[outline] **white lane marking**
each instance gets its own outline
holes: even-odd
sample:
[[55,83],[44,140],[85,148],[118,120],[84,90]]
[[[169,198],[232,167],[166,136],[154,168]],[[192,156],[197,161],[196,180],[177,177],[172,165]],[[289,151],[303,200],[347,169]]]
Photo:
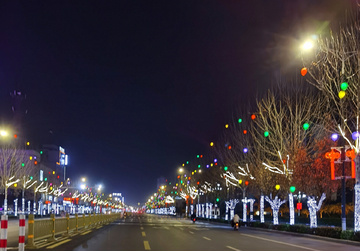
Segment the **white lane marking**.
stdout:
[[211,239],[206,237],[202,237],[205,239],[210,241]]
[[230,246],[226,246],[227,248],[237,251],[241,251],[241,250],[234,248]]
[[241,235],[245,236],[259,239],[272,242],[276,243],[290,246],[303,249],[314,251],[321,251],[319,250],[306,247],[293,244],[283,242],[270,239],[268,239],[256,236],[245,234],[241,234]]
[[143,230],[145,228],[142,227],[139,229]]
[[167,227],[163,227],[168,230],[170,229]]
[[179,228],[182,230],[183,230],[183,228]]
[[194,234],[194,232],[190,231],[189,232],[190,234]]

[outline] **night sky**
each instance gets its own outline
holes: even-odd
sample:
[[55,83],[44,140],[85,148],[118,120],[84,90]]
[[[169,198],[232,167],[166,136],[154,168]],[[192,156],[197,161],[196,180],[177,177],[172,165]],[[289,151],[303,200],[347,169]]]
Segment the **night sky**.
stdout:
[[62,1],[1,1],[0,7],[0,119],[2,124],[8,124],[12,118],[10,92],[15,89],[27,94],[26,107],[29,111],[23,121],[23,127],[27,138],[35,144],[50,143],[63,146],[70,158],[69,176],[75,179],[86,175],[92,182],[103,183],[107,192],[123,192],[127,204],[143,203],[156,189],[156,180],[159,176],[174,177],[175,171],[183,162],[208,148],[209,142],[218,138],[225,123],[230,120],[235,111],[254,103],[280,76],[298,77],[301,65],[299,58],[299,44],[310,35],[328,29],[323,22],[339,20],[356,0],[291,0],[153,1]]

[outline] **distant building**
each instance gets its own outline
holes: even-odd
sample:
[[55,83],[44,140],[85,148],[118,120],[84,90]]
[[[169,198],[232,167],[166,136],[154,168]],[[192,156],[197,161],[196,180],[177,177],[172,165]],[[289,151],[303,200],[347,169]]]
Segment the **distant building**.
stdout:
[[159,187],[160,187],[167,184],[167,179],[164,177],[162,176],[158,178],[157,181],[157,189],[159,189]]
[[[42,146],[41,155],[41,164],[46,166],[50,168],[53,171],[55,171],[55,175],[59,180],[64,181],[66,180],[66,167],[68,164],[68,155],[65,154],[65,149],[60,146],[46,144]],[[49,174],[53,175],[53,172]]]

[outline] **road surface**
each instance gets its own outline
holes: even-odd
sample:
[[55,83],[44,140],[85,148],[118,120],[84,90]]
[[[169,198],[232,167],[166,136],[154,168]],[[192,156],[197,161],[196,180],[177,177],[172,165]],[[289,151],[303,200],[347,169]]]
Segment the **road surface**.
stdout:
[[71,237],[64,237],[57,243],[47,244],[39,250],[70,251],[87,251],[142,250],[162,250],[181,251],[185,250],[190,251],[206,250],[251,251],[269,250],[284,251],[331,251],[344,250],[349,251],[360,250],[360,246],[354,246],[310,238],[286,234],[260,231],[244,227],[241,227],[239,231],[233,231],[229,225],[212,224],[200,222],[193,223],[188,220],[171,218],[170,217],[153,215],[142,215],[120,220],[101,228],[88,232],[81,233]]

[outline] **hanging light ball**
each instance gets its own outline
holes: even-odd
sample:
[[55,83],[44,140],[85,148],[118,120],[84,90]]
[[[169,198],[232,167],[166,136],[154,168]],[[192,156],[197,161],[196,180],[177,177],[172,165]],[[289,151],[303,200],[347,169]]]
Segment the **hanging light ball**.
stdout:
[[269,132],[267,131],[265,131],[264,134],[265,137],[268,137],[269,136]]
[[342,82],[340,86],[341,90],[346,91],[348,87],[348,83],[347,82],[343,82],[343,84]]
[[338,140],[339,135],[337,133],[333,133],[331,136],[331,138],[334,142]]
[[276,190],[279,190],[280,189],[280,185],[277,184],[275,187]]
[[353,140],[354,140],[358,139],[360,135],[359,132],[355,131],[357,132],[353,132],[352,135]]
[[243,151],[245,153],[249,152],[248,151],[248,148],[244,148]]
[[304,76],[307,74],[307,68],[305,67],[301,69],[301,75]]
[[211,141],[210,146],[213,147],[214,145],[213,141],[212,143]]
[[338,95],[340,99],[344,98],[346,93],[344,92],[346,91],[340,91]]

